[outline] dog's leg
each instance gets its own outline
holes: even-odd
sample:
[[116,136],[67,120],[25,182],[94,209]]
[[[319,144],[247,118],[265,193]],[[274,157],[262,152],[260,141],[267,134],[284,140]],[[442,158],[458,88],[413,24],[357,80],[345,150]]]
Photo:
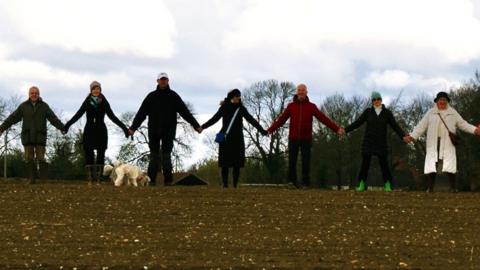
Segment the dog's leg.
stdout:
[[124,173],[120,171],[116,171],[116,174],[117,176],[114,182],[114,185],[117,186],[121,186],[123,183]]

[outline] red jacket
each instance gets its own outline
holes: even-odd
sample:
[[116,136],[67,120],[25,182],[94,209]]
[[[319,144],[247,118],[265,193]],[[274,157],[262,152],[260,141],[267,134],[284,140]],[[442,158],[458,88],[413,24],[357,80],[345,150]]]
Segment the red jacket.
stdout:
[[313,115],[321,122],[334,131],[337,132],[339,127],[324,114],[317,107],[314,103],[309,102],[308,96],[304,101],[299,101],[295,94],[293,102],[290,103],[284,111],[271,126],[268,130],[269,133],[272,133],[283,125],[290,117],[289,135],[289,139],[298,140],[312,140],[312,129]]

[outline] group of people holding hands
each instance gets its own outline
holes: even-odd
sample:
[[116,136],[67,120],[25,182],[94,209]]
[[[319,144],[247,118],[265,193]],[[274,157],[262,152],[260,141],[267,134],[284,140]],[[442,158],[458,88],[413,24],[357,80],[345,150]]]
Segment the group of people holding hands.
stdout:
[[[101,83],[95,81],[90,84],[90,91],[77,112],[66,124],[62,123],[40,96],[39,88],[34,86],[29,89],[29,99],[21,104],[0,126],[0,134],[16,123],[23,121],[21,138],[29,173],[30,182],[34,183],[37,176],[45,172],[45,148],[47,136],[46,120],[64,133],[85,114],[87,119],[83,134],[83,147],[85,154],[86,177],[90,181],[101,178],[105,160],[105,153],[108,143],[108,134],[104,119],[106,115],[123,131],[126,137],[132,136],[148,116],[149,165],[147,172],[154,186],[158,170],[163,172],[165,186],[173,183],[171,155],[175,139],[178,114],[199,133],[213,125],[222,118],[222,127],[220,131],[226,135],[226,139],[219,142],[219,154],[218,161],[224,187],[228,187],[229,171],[232,167],[233,186],[237,187],[240,175],[240,169],[245,165],[245,147],[243,131],[243,118],[263,135],[272,134],[290,119],[288,142],[288,181],[297,187],[310,187],[310,162],[314,117],[340,136],[353,131],[366,123],[366,127],[361,149],[362,159],[356,190],[363,193],[367,188],[368,172],[372,156],[378,156],[384,182],[384,190],[388,192],[392,190],[392,177],[388,162],[387,126],[391,127],[406,144],[416,140],[426,133],[426,153],[424,173],[428,175],[427,191],[433,191],[437,172],[443,172],[448,175],[452,192],[456,190],[455,177],[457,170],[455,138],[458,128],[462,131],[480,136],[480,128],[468,123],[449,105],[450,99],[447,93],[439,91],[434,100],[435,104],[425,115],[411,133],[405,133],[397,123],[391,111],[382,104],[382,95],[376,91],[371,93],[372,106],[368,108],[352,123],[344,128],[340,127],[319,110],[315,104],[309,101],[306,84],[299,84],[291,102],[268,129],[264,129],[242,104],[240,91],[236,89],[229,91],[216,113],[204,124],[200,125],[177,93],[170,88],[168,75],[162,71],[157,77],[157,89],[149,93],[143,101],[129,128],[115,116],[108,101],[102,93]],[[297,181],[296,168],[299,152],[302,159],[302,181]]]

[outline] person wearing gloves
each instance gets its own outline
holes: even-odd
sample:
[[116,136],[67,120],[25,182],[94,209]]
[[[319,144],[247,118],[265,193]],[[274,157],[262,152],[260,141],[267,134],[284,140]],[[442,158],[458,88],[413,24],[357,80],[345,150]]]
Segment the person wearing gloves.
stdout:
[[[87,120],[84,128],[83,137],[83,147],[85,155],[85,168],[87,180],[91,183],[94,180],[100,181],[103,171],[105,159],[105,153],[108,146],[108,134],[104,119],[106,114],[118,127],[122,129],[126,137],[129,137],[128,129],[114,114],[108,101],[102,93],[101,83],[94,81],[90,85],[90,92],[75,115],[65,124],[64,133],[67,133],[70,127],[86,113]],[[95,149],[96,151],[96,159],[95,156]]]
[[[45,156],[47,136],[47,120],[58,129],[61,130],[65,127],[46,102],[44,102],[40,96],[40,90],[36,85],[29,88],[29,99],[19,105],[19,107],[10,115],[6,119],[2,125],[0,125],[0,134],[13,125],[21,121],[22,121],[21,142],[24,147],[29,179],[29,184],[34,184],[39,173],[41,179],[42,178],[46,178],[47,164],[45,160]],[[39,172],[36,169],[39,168]]]
[[424,116],[414,129],[410,136],[405,137],[405,142],[411,142],[419,139],[426,131],[426,153],[424,169],[424,173],[428,175],[427,182],[427,192],[432,192],[434,189],[437,172],[442,172],[447,174],[449,180],[451,192],[457,192],[456,181],[457,166],[456,151],[455,145],[457,140],[456,134],[458,129],[471,134],[480,135],[480,128],[474,126],[465,121],[456,110],[449,105],[450,99],[446,92],[439,92],[434,99],[435,105]]
[[206,129],[216,123],[221,118],[223,119],[222,124],[221,133],[226,135],[224,140],[219,143],[219,155],[218,164],[221,169],[221,174],[224,188],[228,187],[229,168],[233,168],[233,187],[236,188],[238,184],[240,173],[240,168],[244,167],[245,161],[245,147],[243,131],[243,119],[245,119],[260,132],[264,136],[268,134],[266,130],[255,120],[241,102],[241,92],[237,89],[233,89],[228,93],[226,98],[221,102],[221,106],[212,118],[202,125],[202,129]]
[[306,188],[310,186],[310,163],[312,140],[312,132],[313,116],[339,135],[344,135],[344,129],[338,126],[323,113],[319,110],[315,104],[309,101],[307,87],[305,84],[298,84],[296,93],[293,98],[293,102],[289,103],[287,107],[271,126],[267,131],[270,135],[283,125],[290,118],[289,133],[288,154],[289,158],[288,173],[288,179],[291,184],[298,188],[302,187],[302,184],[297,183],[296,167],[298,154],[301,149],[302,161],[302,170],[303,184]]
[[362,154],[362,161],[358,178],[359,182],[356,191],[361,192],[365,191],[369,168],[372,156],[377,156],[382,172],[384,184],[384,191],[388,192],[392,191],[392,184],[391,186],[392,176],[387,160],[388,147],[387,140],[387,126],[389,125],[397,134],[402,140],[406,135],[397,123],[391,111],[382,104],[382,95],[378,92],[375,91],[371,93],[372,106],[363,111],[359,118],[345,128],[345,132],[348,133],[353,131],[366,123],[366,127],[361,150]]

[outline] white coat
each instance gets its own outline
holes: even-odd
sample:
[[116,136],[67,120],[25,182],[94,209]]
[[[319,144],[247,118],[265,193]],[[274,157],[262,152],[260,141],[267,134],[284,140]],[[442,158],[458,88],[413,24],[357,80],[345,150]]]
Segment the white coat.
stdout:
[[[416,140],[426,132],[426,153],[424,169],[424,174],[436,173],[436,163],[438,159],[437,141],[440,136],[441,140],[440,147],[440,152],[443,153],[443,172],[446,172],[455,174],[457,171],[457,167],[456,150],[450,139],[446,128],[442,128],[442,134],[438,134],[438,125],[444,125],[439,116],[439,111],[436,105],[428,111],[414,129],[410,135]],[[474,134],[476,127],[464,120],[456,110],[449,106],[448,106],[443,119],[451,132],[457,134],[457,128],[467,133]]]

